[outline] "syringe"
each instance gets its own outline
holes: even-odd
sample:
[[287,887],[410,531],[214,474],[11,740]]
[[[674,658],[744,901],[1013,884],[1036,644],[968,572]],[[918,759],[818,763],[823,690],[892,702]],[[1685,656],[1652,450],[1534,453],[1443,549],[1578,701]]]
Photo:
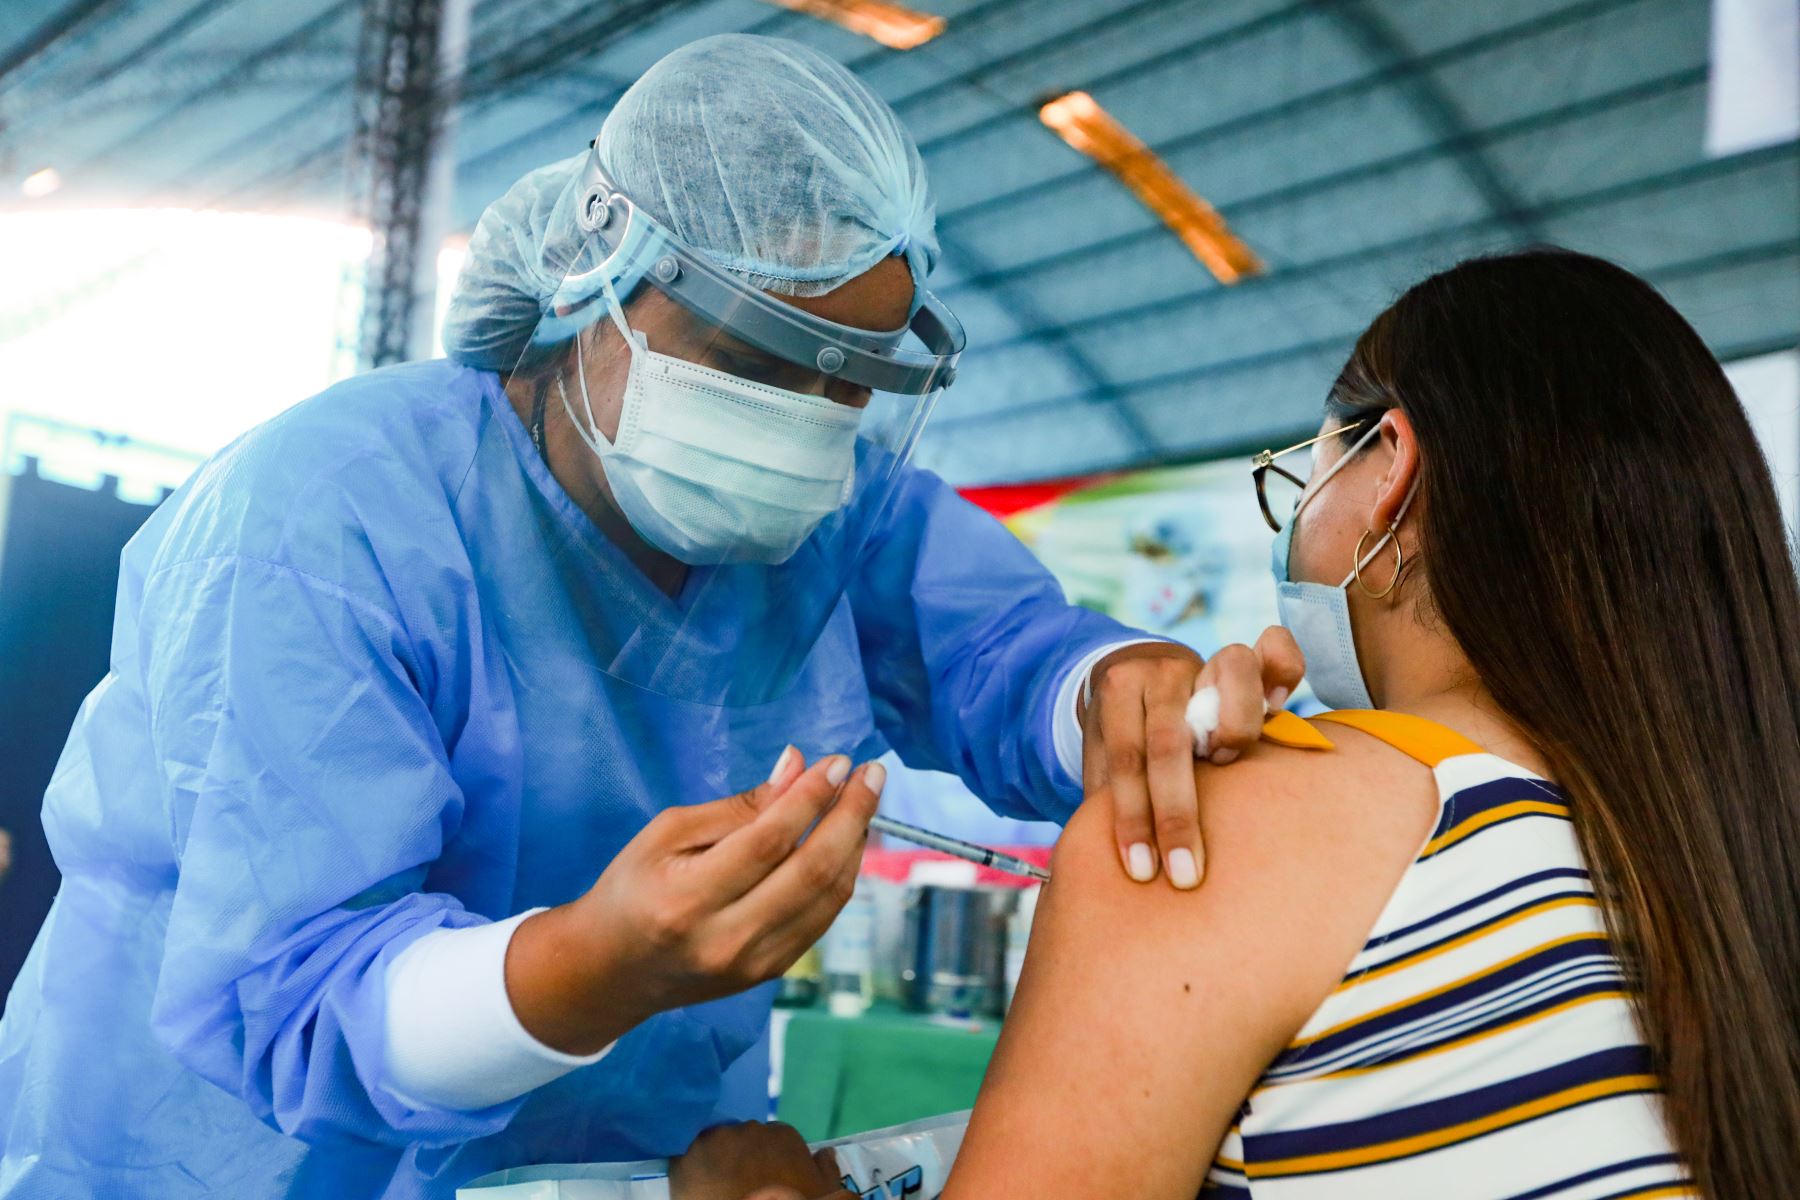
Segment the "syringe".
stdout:
[[1045,882],[1051,878],[1047,871],[1026,860],[986,847],[936,833],[877,814],[871,819],[870,827],[885,834],[930,848],[970,862]]

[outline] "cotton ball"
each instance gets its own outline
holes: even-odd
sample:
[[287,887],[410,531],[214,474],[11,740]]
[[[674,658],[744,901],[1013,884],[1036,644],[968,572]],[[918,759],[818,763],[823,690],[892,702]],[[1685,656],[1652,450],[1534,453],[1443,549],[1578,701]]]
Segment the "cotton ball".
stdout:
[[1221,699],[1217,686],[1208,685],[1197,690],[1186,709],[1186,722],[1193,736],[1196,757],[1205,758],[1210,755],[1210,744],[1212,736],[1218,729],[1220,721]]

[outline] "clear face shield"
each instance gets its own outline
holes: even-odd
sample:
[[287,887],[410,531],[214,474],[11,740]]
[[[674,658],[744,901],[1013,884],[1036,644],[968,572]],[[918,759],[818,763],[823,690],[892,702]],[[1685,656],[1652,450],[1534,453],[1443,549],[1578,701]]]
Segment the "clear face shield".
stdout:
[[877,332],[836,323],[759,290],[688,248],[610,185],[591,155],[577,218],[584,241],[506,385],[508,393],[561,409],[594,456],[590,468],[600,491],[599,592],[591,607],[590,640],[599,668],[624,682],[675,699],[714,705],[750,706],[777,698],[790,687],[864,557],[938,395],[952,381],[965,336],[954,316],[927,292],[903,328]]

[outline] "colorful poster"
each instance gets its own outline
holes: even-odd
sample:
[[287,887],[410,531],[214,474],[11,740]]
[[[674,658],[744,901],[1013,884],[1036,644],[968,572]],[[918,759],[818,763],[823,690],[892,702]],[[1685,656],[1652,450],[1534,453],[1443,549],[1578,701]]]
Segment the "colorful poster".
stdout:
[[1273,536],[1259,513],[1247,455],[1240,459],[1141,470],[1055,483],[965,490],[964,495],[1002,519],[1059,579],[1071,601],[1105,612],[1134,627],[1181,641],[1208,655],[1230,641],[1251,641],[1277,619],[1268,556]]
[[[1268,559],[1273,535],[1259,514],[1247,456],[1235,459],[1025,485],[966,489],[963,495],[999,518],[1051,569],[1072,601],[1105,612],[1131,626],[1187,643],[1206,656],[1228,642],[1252,642],[1277,616]],[[1059,832],[1054,825],[1021,822],[991,814],[954,776],[908,769],[889,756],[890,781],[881,806],[890,816],[966,839],[996,845],[1029,846],[1050,844]]]

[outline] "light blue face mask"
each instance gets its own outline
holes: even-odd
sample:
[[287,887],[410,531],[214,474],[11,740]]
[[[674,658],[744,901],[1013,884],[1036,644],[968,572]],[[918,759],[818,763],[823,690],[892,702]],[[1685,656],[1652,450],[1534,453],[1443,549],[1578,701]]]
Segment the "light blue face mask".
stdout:
[[1290,580],[1288,576],[1292,537],[1303,509],[1325,484],[1380,432],[1378,423],[1353,444],[1323,476],[1309,485],[1273,543],[1271,567],[1276,582],[1280,621],[1293,635],[1305,658],[1307,680],[1320,701],[1332,709],[1368,709],[1374,707],[1358,660],[1346,591],[1360,569],[1369,565],[1391,541],[1416,491],[1416,480],[1390,527],[1338,586]]

